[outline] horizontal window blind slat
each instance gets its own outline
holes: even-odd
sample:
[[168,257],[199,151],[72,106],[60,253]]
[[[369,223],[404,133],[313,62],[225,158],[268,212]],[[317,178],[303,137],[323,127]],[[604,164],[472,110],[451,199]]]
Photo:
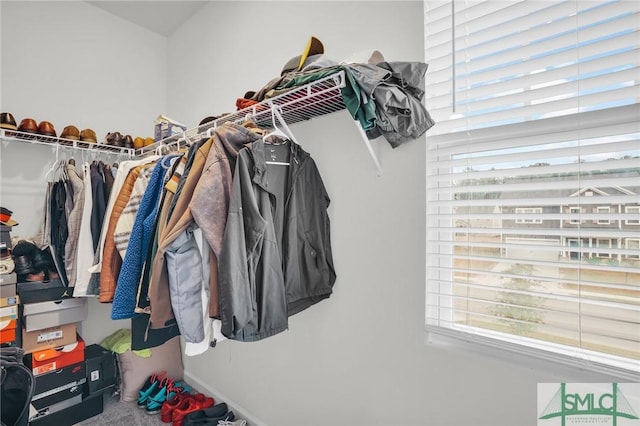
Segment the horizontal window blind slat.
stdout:
[[[631,79],[636,79],[639,71],[637,66],[629,65],[612,65],[634,56],[640,55],[639,49],[631,49],[600,56],[592,60],[569,64],[565,66],[552,68],[533,73],[525,73],[513,78],[496,79],[482,84],[476,84],[472,81],[458,81],[457,93],[458,97],[457,102],[479,100],[485,98],[502,94],[517,93],[522,97],[529,95],[523,91],[551,82],[567,80],[567,76],[590,75],[606,78],[612,83],[616,83],[620,81],[617,77],[609,76],[607,73],[627,67]],[[443,76],[446,83],[429,88],[429,105],[447,105],[450,100],[446,97],[451,95],[450,72],[450,59],[442,61]],[[430,68],[430,86],[433,86],[438,77],[438,69]],[[580,83],[580,89],[584,89],[584,85]],[[598,83],[597,79],[593,82]]]
[[[561,328],[563,322],[580,319],[601,321],[608,320],[615,323],[617,327],[640,324],[640,311],[637,305],[627,305],[619,303],[611,303],[596,301],[584,301],[579,298],[563,298],[556,295],[530,292],[520,292],[504,288],[474,288],[480,291],[474,292],[469,296],[465,296],[464,292],[468,289],[473,289],[473,287],[468,287],[464,289],[456,289],[460,294],[444,295],[452,297],[454,305],[458,304],[456,311],[463,313],[473,313],[479,310],[470,308],[464,309],[464,302],[483,304],[487,306],[509,308],[521,308],[537,312],[543,315],[547,313],[561,317],[555,319],[556,327]],[[628,340],[640,341],[640,336],[631,334]],[[615,312],[615,316],[608,314],[607,310]],[[492,297],[491,293],[498,293],[498,297]],[[575,325],[566,329],[575,330]],[[494,319],[501,318],[493,314]]]
[[[607,154],[611,153],[623,160],[625,155],[637,156],[640,149],[639,134],[622,141],[603,144],[584,145],[579,143],[565,148],[550,148],[531,150],[536,147],[516,146],[512,147],[507,151],[493,155],[488,155],[476,150],[476,156],[460,158],[460,154],[467,154],[463,151],[448,151],[444,157],[439,154],[437,163],[430,162],[429,164],[437,164],[438,168],[472,168],[479,165],[481,170],[489,167],[481,167],[486,165],[503,170],[520,168],[546,162],[541,160],[557,163],[561,159],[566,158],[565,163],[574,164],[586,156],[598,154]],[[450,152],[456,153],[458,158],[450,159]],[[506,167],[501,163],[507,163]]]
[[[538,2],[524,2],[520,4],[526,7],[511,7],[508,11],[515,19],[508,19],[505,23],[505,16],[499,13],[494,17],[498,24],[493,24],[490,18],[483,16],[474,23],[467,22],[463,14],[456,19],[459,26],[456,30],[460,41],[469,39],[469,49],[476,51],[483,45],[494,43],[500,40],[503,46],[509,43],[509,39],[513,36],[524,33],[528,36],[526,41],[544,38],[551,38],[550,34],[556,35],[571,31],[575,31],[576,27],[581,28],[608,19],[618,19],[626,17],[633,12],[637,12],[637,8],[632,8],[623,2],[611,2],[605,7],[595,7],[587,2],[563,2],[554,4]],[[618,28],[634,27],[638,25],[631,21],[625,24],[621,24]]]
[[[504,256],[499,258],[500,262],[509,265],[521,263],[535,266],[581,270],[589,270],[594,269],[600,271],[605,271],[617,273],[639,274],[637,268],[620,263],[613,264],[611,263],[589,263],[590,259],[586,259],[582,262],[570,262],[569,259],[560,259],[557,255],[566,250],[561,250],[553,246],[547,246],[547,253],[553,256],[553,260],[548,260],[550,256],[544,257],[540,257],[540,259],[523,259],[517,256],[510,257]],[[435,259],[441,262],[446,260],[448,255],[450,260],[455,261],[480,261],[479,265],[485,265],[481,262],[489,262],[494,263],[498,258],[485,255],[472,255],[459,253],[457,249],[459,245],[447,243],[445,236],[441,248],[451,252],[439,252],[431,247],[428,247],[427,252]],[[531,236],[522,234],[512,233],[509,238],[518,239],[522,237],[532,238]],[[598,248],[592,245],[591,252],[598,251],[607,252],[608,248]],[[514,251],[520,248],[516,245],[510,246]],[[532,256],[528,249],[527,252],[520,252],[525,255]],[[435,238],[430,237],[427,241],[435,241]],[[489,234],[494,237],[500,234]],[[590,252],[587,250],[581,250],[585,253]],[[610,279],[613,277],[606,277],[605,279]],[[436,265],[429,264],[431,267]]]
[[[439,199],[428,198],[428,206],[439,208],[446,207],[475,206],[482,206],[497,207],[512,206],[517,207],[524,206],[531,207],[551,205],[561,205],[567,203],[567,197],[546,197],[542,198],[534,198],[530,199],[526,198],[502,199],[498,198],[476,199],[461,200]],[[608,204],[614,204],[637,203],[637,199],[630,196],[607,196]],[[584,196],[578,196],[571,198],[575,203],[582,204],[592,203],[592,197]]]
[[[586,163],[574,163],[551,165],[545,166],[543,165],[536,167],[540,174],[539,176],[556,175],[563,177],[575,176],[579,173],[583,174],[583,182],[588,183],[586,175],[594,172],[598,172],[604,168],[618,170],[630,169],[638,167],[638,160],[633,158],[623,159],[597,161]],[[492,167],[486,170],[475,170],[468,175],[475,180],[503,177],[505,173],[503,169],[498,169]],[[429,176],[432,185],[438,184],[440,188],[447,187],[446,182],[451,182],[454,178],[458,179],[460,175],[457,173],[441,173],[441,174]],[[513,169],[509,169],[509,176],[512,178],[531,176],[531,170],[525,168]],[[440,165],[436,162],[428,162],[427,169],[436,169]]]
[[[609,226],[603,226],[599,228],[590,228],[586,229],[580,228],[558,228],[548,229],[529,226],[525,229],[521,228],[497,227],[486,226],[482,228],[478,227],[469,227],[463,228],[440,226],[436,229],[441,232],[466,232],[472,234],[488,234],[499,235],[506,237],[513,235],[541,235],[539,236],[552,235],[558,237],[574,238],[583,235],[587,238],[637,238],[638,230],[627,230],[616,228]],[[427,214],[427,221],[435,221],[430,214]],[[438,215],[437,219],[442,221],[447,220]]]
[[[539,276],[534,278],[544,285],[547,283],[555,289],[553,293],[538,291],[543,295],[554,299],[568,301],[580,301],[582,288],[590,289],[593,294],[596,290],[599,294],[599,298],[591,297],[591,300],[609,300],[616,297],[615,294],[622,293],[630,294],[627,300],[628,305],[636,306],[640,303],[635,296],[640,289],[640,284],[626,284],[566,278],[552,278]],[[464,289],[470,287],[482,290],[486,288],[491,284],[499,281],[504,276],[501,272],[486,269],[462,268],[455,268],[440,266],[433,266],[432,271],[438,274],[432,279],[431,284],[447,284],[449,288],[457,288]],[[472,274],[484,279],[476,283],[470,282],[446,280],[442,277],[454,276],[456,274]],[[567,290],[563,293],[557,287],[561,285],[573,287],[573,294]],[[557,267],[567,271],[576,272],[560,263]],[[439,290],[432,290],[430,294],[440,294]],[[606,294],[610,290],[615,295]],[[550,268],[546,264],[544,268]],[[572,276],[579,276],[574,273]]]
[[[526,145],[535,145],[530,142],[532,138],[538,140],[540,144],[546,144],[546,138],[553,138],[560,133],[571,134],[586,136],[598,131],[603,137],[610,128],[613,134],[639,132],[637,119],[640,115],[640,104],[634,104],[610,108],[600,111],[592,111],[560,117],[552,117],[544,120],[544,125],[531,121],[502,126],[499,133],[490,128],[471,129],[455,133],[433,135],[427,138],[427,145],[429,150],[458,146],[468,147],[473,141],[472,147],[482,144],[493,144],[500,143],[503,147],[506,141],[517,146]],[[617,129],[621,127],[630,130],[621,132]],[[530,138],[524,143],[518,143],[523,138]],[[570,140],[575,138],[566,137]]]
[[[601,92],[609,89],[612,85],[632,87],[638,79],[640,68],[635,67],[612,72],[578,80],[557,80],[554,84],[550,84],[544,87],[534,89],[529,86],[524,86],[525,82],[520,81],[519,87],[510,88],[505,92],[494,91],[492,95],[477,97],[469,91],[460,92],[457,97],[457,106],[459,111],[464,111],[471,114],[488,109],[520,104],[525,96],[530,104],[539,104],[566,97],[574,97],[593,92]],[[469,108],[464,108],[467,104]]]
[[[640,188],[637,175],[630,177],[605,176],[601,178],[594,177],[585,179],[572,177],[567,177],[563,180],[544,181],[540,179],[534,179],[535,175],[531,175],[530,182],[519,182],[512,180],[505,180],[489,183],[485,185],[481,184],[474,185],[470,182],[483,182],[476,179],[470,179],[465,176],[460,176],[452,183],[457,186],[439,188],[438,193],[443,194],[472,194],[492,192],[498,192],[497,196],[501,198],[525,198],[540,194],[545,190],[572,190],[576,192],[585,187],[600,187],[609,188],[613,186],[622,188],[629,187],[627,191]],[[638,203],[638,192],[631,194],[622,194],[617,196],[628,196],[628,203]],[[610,203],[605,200],[600,200],[601,203]],[[500,185],[499,191],[495,185]],[[567,198],[572,194],[566,194]],[[613,194],[605,194],[606,197]]]
[[485,45],[481,51],[456,41],[456,74],[458,79],[464,79],[470,76],[492,71],[498,74],[496,78],[513,75],[513,71],[534,71],[540,68],[531,68],[530,59],[548,58],[554,56],[557,62],[548,62],[547,67],[551,64],[561,64],[565,62],[580,62],[585,58],[595,54],[633,46],[632,38],[638,36],[638,15],[632,14],[618,20],[610,21],[605,21],[600,25],[595,26],[592,30],[598,30],[596,35],[591,31],[588,39],[573,32],[550,38],[545,38],[538,41],[532,41],[528,39],[529,33],[518,33],[513,40],[497,39],[495,45]]
[[486,32],[498,26],[502,26],[508,30],[514,28],[525,29],[538,26],[546,23],[571,18],[579,11],[584,9],[584,3],[581,5],[571,1],[551,2],[510,1],[502,2],[478,2],[474,4],[467,2],[455,2],[455,11],[457,30],[462,30],[471,37],[486,38]]
[[[640,218],[638,212],[618,213],[614,212],[604,213],[572,213],[568,212],[567,206],[585,209],[585,206],[575,205],[569,202],[563,206],[566,212],[552,213],[536,213],[535,216],[528,216],[531,218],[558,222],[562,221],[566,222],[575,220],[578,221],[594,221],[599,219],[606,218],[612,221],[620,221],[636,219]],[[462,212],[445,215],[439,212],[439,216],[448,218],[453,221],[458,220],[479,220],[481,221],[496,220],[496,213],[500,213],[500,220],[515,220],[524,218],[522,214],[514,213],[511,214],[502,212],[495,208],[492,213],[474,212]],[[588,206],[591,210],[603,203],[599,203]]]
[[[640,101],[638,93],[638,83],[631,86],[619,88],[606,93],[597,93],[581,96],[579,101],[575,98],[555,100],[541,104],[520,106],[516,110],[503,109],[496,111],[489,111],[485,113],[473,116],[465,116],[460,111],[456,114],[458,118],[454,118],[444,123],[439,123],[440,131],[459,131],[466,128],[470,129],[502,123],[508,124],[514,120],[539,120],[544,118],[577,113],[583,110],[587,111],[605,108],[605,104],[613,99],[618,103],[632,104]],[[464,106],[460,109],[465,110]]]

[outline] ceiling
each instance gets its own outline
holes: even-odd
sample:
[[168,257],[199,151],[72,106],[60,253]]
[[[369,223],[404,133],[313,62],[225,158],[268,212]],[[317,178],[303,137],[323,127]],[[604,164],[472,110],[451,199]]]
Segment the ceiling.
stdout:
[[209,1],[194,1],[190,0],[176,1],[150,0],[141,1],[99,0],[87,0],[87,3],[97,7],[131,22],[164,36],[169,36],[181,25],[205,5]]

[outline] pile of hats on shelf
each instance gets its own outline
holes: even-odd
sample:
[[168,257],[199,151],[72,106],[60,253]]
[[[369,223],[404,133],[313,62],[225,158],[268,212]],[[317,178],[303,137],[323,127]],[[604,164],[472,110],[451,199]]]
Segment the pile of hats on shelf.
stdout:
[[[154,139],[150,137],[139,137],[133,138],[129,135],[124,135],[119,132],[108,132],[103,141],[98,141],[95,131],[89,128],[79,130],[75,125],[69,125],[64,128],[59,137],[61,140],[57,142],[65,144],[64,140],[77,141],[94,144],[101,144],[110,146],[134,149],[140,149],[154,143]],[[7,112],[2,112],[0,115],[0,129],[16,131],[16,134],[7,133],[8,136],[15,136],[19,138],[38,139],[44,141],[52,141],[47,138],[58,138],[54,125],[49,121],[42,121],[39,123],[34,119],[30,117],[22,119],[19,126],[12,114]]]
[[200,393],[191,393],[191,388],[183,382],[170,379],[164,371],[148,377],[138,393],[137,406],[145,410],[147,414],[160,414],[160,418],[163,423],[171,423],[175,426],[208,425],[228,424],[241,426],[246,425],[246,421],[235,418],[235,414],[229,410],[226,403],[215,404],[215,399]]

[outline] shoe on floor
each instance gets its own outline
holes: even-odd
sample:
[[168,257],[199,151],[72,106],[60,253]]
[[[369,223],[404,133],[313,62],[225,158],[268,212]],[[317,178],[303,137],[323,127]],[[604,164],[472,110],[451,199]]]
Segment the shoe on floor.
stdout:
[[178,393],[171,398],[166,400],[162,405],[161,410],[161,414],[160,418],[163,423],[172,423],[172,419],[173,411],[184,403],[184,400],[191,395],[187,393]]
[[228,410],[227,404],[224,402],[211,407],[189,413],[184,420],[183,426],[217,425],[219,421],[231,421],[235,419],[235,416],[233,412]]
[[157,392],[159,384],[166,378],[166,371],[161,371],[163,372],[157,374],[155,373],[148,377],[142,386],[138,393],[137,406],[140,408],[145,408],[149,397],[151,394]]
[[186,398],[184,402],[173,411],[172,418],[173,426],[183,426],[184,421],[186,416],[191,413],[212,407],[214,404],[214,399],[210,397],[206,397],[205,395],[200,393],[201,394],[191,395]]
[[147,400],[146,408],[145,409],[147,414],[156,414],[161,412],[162,406],[166,401],[173,398],[177,393],[187,393],[191,390],[189,387],[181,382],[175,382],[170,379],[164,379],[157,393],[151,394]]

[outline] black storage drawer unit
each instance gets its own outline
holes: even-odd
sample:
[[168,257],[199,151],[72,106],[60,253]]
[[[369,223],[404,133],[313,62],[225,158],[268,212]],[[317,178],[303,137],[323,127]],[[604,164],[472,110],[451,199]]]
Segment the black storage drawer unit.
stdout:
[[115,386],[117,377],[117,369],[116,358],[114,353],[96,344],[92,344],[85,348],[86,378],[87,381],[85,389],[85,394],[91,395],[106,390]]

